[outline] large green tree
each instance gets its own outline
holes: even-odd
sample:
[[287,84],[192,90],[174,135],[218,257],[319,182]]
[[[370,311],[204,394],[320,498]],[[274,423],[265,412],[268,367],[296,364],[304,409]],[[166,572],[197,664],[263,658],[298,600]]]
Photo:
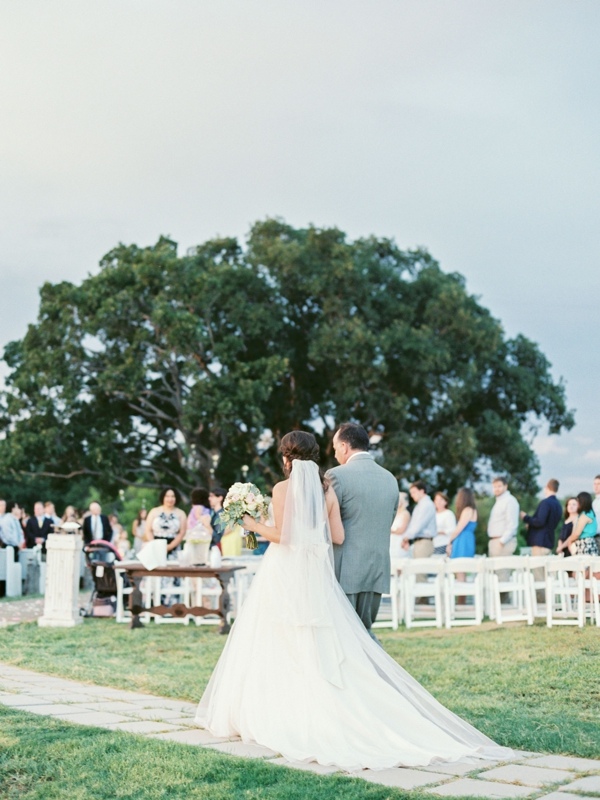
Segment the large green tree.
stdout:
[[534,490],[538,465],[529,441],[532,424],[546,424],[553,434],[573,425],[562,382],[552,380],[549,363],[536,345],[522,336],[507,340],[500,323],[467,292],[461,275],[444,273],[426,251],[400,251],[392,241],[373,237],[350,242],[339,229],[296,229],[277,219],[254,224],[244,249],[233,239],[210,240],[179,258],[176,243],[162,237],[154,247],[119,246],[102,259],[99,272],[77,285],[65,282],[42,286],[39,316],[22,340],[7,345],[4,357],[10,370],[2,405],[6,434],[0,445],[0,471],[62,479],[86,478],[105,491],[136,482],[148,485],[174,484],[186,493],[192,485],[206,481],[218,457],[217,477],[224,483],[238,477],[241,464],[249,463],[251,475],[269,484],[277,477],[276,440],[283,432],[296,427],[312,427],[319,436],[325,463],[332,463],[331,441],[336,424],[351,418],[382,439],[379,446],[385,463],[399,478],[425,477],[433,486],[453,491],[462,483],[480,480],[492,470],[507,473],[521,490]]

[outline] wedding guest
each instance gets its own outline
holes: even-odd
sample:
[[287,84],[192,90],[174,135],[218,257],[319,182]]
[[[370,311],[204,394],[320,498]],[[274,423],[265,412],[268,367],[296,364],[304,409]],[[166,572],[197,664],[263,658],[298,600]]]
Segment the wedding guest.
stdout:
[[490,557],[508,556],[514,554],[517,544],[517,533],[519,522],[519,506],[518,502],[508,489],[508,485],[506,479],[502,477],[495,477],[492,483],[492,490],[496,500],[490,514],[488,525],[488,553]]
[[120,524],[118,515],[114,513],[108,516],[108,518],[112,534],[110,542],[115,545],[120,538],[124,527]]
[[[449,536],[447,552],[451,559],[462,558],[472,558],[475,554],[475,533],[478,517],[474,493],[469,487],[463,487],[457,492],[456,505],[456,514],[459,521]],[[466,573],[456,573],[456,579],[460,582],[466,582]],[[465,596],[457,597],[457,602],[463,604],[467,601]]]
[[107,516],[102,513],[101,505],[96,501],[92,501],[89,506],[89,514],[84,518],[83,525],[83,531],[84,543],[88,544],[93,540],[98,540],[103,539],[110,542],[112,538],[112,530]]
[[436,511],[436,523],[437,533],[433,540],[433,555],[445,555],[447,547],[449,543],[449,536],[456,526],[456,518],[453,512],[449,508],[449,499],[443,492],[437,492],[434,497],[434,503]]
[[52,526],[60,524],[61,520],[57,515],[54,503],[50,501],[46,501],[44,504],[44,511],[45,515],[51,522]]
[[411,516],[408,510],[408,496],[406,492],[400,491],[399,496],[397,512],[391,527],[390,544],[390,558],[401,558],[407,556],[407,550],[403,548],[403,536],[408,526]]
[[211,509],[211,516],[210,521],[213,533],[212,534],[211,546],[218,546],[221,550],[221,540],[226,530],[226,524],[222,521],[223,502],[226,495],[226,491],[219,487],[214,487],[208,495],[209,504]]
[[[594,494],[595,496],[592,505],[597,520],[600,519],[600,475],[597,475],[594,479],[593,485],[594,489]],[[596,542],[600,552],[600,529],[596,536]]]
[[133,545],[134,553],[137,554],[143,546],[144,542],[144,532],[148,513],[145,508],[141,508],[138,512],[138,514],[132,525],[132,532],[134,540]]
[[212,539],[213,531],[211,521],[211,511],[209,503],[209,494],[207,490],[200,487],[191,491],[191,502],[192,506],[187,519],[187,526],[188,536],[193,531],[204,532],[210,535]]
[[[410,521],[403,536],[403,545],[406,549],[411,543],[414,545],[413,554],[415,558],[421,558],[430,557],[433,552],[433,540],[436,534],[436,515],[434,503],[427,494],[426,485],[423,481],[419,480],[411,484],[409,491],[411,498],[415,504]],[[419,576],[421,580],[426,580],[426,576]]]
[[79,516],[76,508],[72,505],[67,505],[64,511],[63,515],[61,519],[61,524],[67,522],[80,522]]
[[4,547],[10,546],[14,547],[15,561],[18,561],[18,551],[25,548],[25,536],[20,522],[21,514],[21,509],[16,501],[8,501],[6,505],[6,512],[0,520],[0,541]]
[[[478,516],[474,493],[469,487],[463,487],[457,492],[456,503],[456,513],[458,520],[453,530],[450,534],[447,550],[448,555],[452,558],[475,557],[475,532]],[[463,578],[457,576],[458,580],[465,580]]]
[[42,545],[45,549],[45,545],[48,534],[53,532],[53,524],[44,513],[44,504],[40,501],[34,502],[34,515],[27,520],[25,527],[25,539],[27,548],[32,548],[36,545]]
[[598,530],[597,519],[592,507],[592,496],[587,492],[582,492],[577,495],[578,509],[578,515],[573,527],[572,534],[564,541],[559,543],[557,550],[559,553],[566,549],[570,549],[571,555],[599,555],[597,543],[595,538]]
[[557,553],[562,552],[565,557],[569,557],[571,554],[569,548],[565,549],[561,544],[565,542],[570,536],[573,530],[573,526],[578,516],[578,502],[576,497],[569,497],[565,503],[563,516],[564,520],[559,536],[559,541],[557,549]]
[[[553,478],[547,482],[544,492],[544,499],[539,503],[533,517],[521,511],[520,517],[527,525],[527,543],[531,548],[533,556],[544,556],[554,552],[556,528],[563,514],[563,510],[556,496],[559,488],[559,482]],[[543,579],[543,573],[538,576],[534,573],[536,581]]]
[[0,519],[3,517],[6,512],[6,500],[4,499],[0,499]]
[[114,545],[123,559],[128,558],[131,550],[131,546],[127,532],[121,525],[120,527],[120,531]]
[[159,500],[160,505],[151,509],[148,514],[146,521],[144,533],[144,540],[149,541],[156,539],[164,539],[167,543],[167,552],[171,552],[177,549],[185,536],[187,525],[187,518],[184,511],[178,507],[180,500],[179,495],[176,489],[170,487],[165,489],[160,493]]

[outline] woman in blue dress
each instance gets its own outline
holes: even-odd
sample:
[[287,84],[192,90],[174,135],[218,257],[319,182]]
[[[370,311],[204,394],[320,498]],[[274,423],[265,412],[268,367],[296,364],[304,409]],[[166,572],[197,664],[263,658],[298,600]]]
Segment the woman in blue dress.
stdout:
[[477,524],[477,510],[473,490],[463,486],[457,493],[456,504],[456,517],[458,521],[455,529],[450,535],[447,550],[448,555],[452,558],[473,557],[475,553],[475,531]]

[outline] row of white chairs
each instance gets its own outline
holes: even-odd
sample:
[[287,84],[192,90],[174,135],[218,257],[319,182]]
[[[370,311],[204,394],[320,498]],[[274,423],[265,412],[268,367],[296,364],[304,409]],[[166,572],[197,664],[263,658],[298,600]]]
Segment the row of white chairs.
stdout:
[[[573,624],[583,627],[588,618],[600,628],[600,557],[518,556],[491,558],[479,556],[472,558],[451,559],[433,557],[424,559],[393,559],[390,594],[391,618],[377,620],[373,626],[397,628],[402,619],[407,628],[430,626],[450,628],[459,625],[480,625],[486,616],[500,624],[511,621],[525,621],[531,625],[536,617],[546,617],[547,626]],[[545,609],[537,601],[538,593],[544,593]],[[424,607],[415,608],[419,600],[425,603]],[[464,601],[467,597],[472,601],[467,605]]]

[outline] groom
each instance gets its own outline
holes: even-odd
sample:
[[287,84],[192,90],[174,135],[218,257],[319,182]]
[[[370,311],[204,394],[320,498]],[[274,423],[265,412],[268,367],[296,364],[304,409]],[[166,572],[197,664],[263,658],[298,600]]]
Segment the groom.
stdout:
[[399,493],[397,481],[389,471],[376,464],[369,452],[369,437],[364,427],[350,423],[343,423],[336,431],[333,442],[335,456],[340,465],[328,471],[327,476],[330,480],[339,501],[345,534],[343,545],[334,545],[335,574],[341,586],[369,633],[378,612],[382,594],[390,591],[390,530],[398,507]]

